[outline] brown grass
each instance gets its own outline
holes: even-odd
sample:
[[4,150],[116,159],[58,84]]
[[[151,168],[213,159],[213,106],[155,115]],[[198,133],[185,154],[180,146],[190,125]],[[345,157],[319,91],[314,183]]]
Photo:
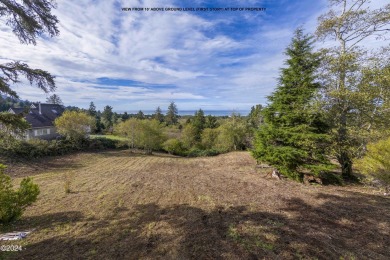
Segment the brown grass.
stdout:
[[[99,153],[82,153],[11,166],[7,171],[16,178],[15,183],[20,182],[20,177],[31,175],[42,190],[38,201],[26,211],[22,219],[6,230],[36,229],[27,239],[7,244],[22,244],[24,251],[6,254],[12,259],[216,259],[390,259],[390,199],[379,195],[375,190],[357,186],[340,187],[334,186],[307,186],[289,181],[281,181],[265,178],[265,173],[255,169],[255,162],[247,152],[238,152],[207,158],[178,158],[160,154],[149,156],[123,151],[110,151]],[[70,172],[74,172],[71,193],[65,194],[63,176]]]

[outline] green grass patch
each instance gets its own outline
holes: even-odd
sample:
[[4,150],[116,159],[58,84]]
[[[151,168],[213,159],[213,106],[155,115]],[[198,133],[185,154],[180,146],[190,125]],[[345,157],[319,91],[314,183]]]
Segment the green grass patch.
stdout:
[[111,140],[124,141],[128,141],[129,139],[127,138],[114,135],[90,135],[91,140],[92,139],[96,139],[105,138]]

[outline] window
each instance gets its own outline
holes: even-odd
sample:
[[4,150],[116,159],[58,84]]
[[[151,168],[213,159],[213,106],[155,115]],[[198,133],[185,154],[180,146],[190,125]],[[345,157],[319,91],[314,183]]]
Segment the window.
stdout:
[[47,135],[50,134],[50,129],[39,129],[35,130],[35,136]]

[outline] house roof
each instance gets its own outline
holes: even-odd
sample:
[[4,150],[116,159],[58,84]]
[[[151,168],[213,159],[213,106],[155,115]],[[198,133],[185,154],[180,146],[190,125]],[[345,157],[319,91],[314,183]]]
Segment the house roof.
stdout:
[[8,111],[12,113],[13,112],[15,114],[19,114],[25,111],[25,108],[10,108]]
[[[33,104],[30,109],[28,114],[24,115],[27,122],[31,124],[33,129],[34,128],[47,127],[54,126],[54,120],[61,115],[64,111],[64,107],[60,105],[56,104],[45,104],[33,103]],[[10,110],[16,114],[20,114],[25,110],[22,108],[11,108]]]

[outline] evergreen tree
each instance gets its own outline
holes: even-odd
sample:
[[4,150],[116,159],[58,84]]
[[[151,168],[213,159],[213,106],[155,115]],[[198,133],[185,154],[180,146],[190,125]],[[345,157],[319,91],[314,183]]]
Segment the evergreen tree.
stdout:
[[145,116],[143,112],[141,111],[143,110],[139,110],[135,117],[140,120],[146,119],[145,118]]
[[88,111],[88,114],[91,116],[96,117],[97,115],[96,107],[94,103],[94,102],[91,101],[90,104]]
[[123,122],[124,121],[125,121],[130,118],[129,114],[126,112],[125,111],[121,117]]
[[102,122],[101,123],[101,118],[102,114],[100,110],[98,110],[96,114],[96,133],[101,133],[103,128],[104,128],[104,126]]
[[257,129],[260,125],[262,122],[262,117],[261,113],[262,109],[262,105],[258,104],[259,105],[253,106],[252,105],[251,110],[248,116],[248,122],[251,128]]
[[114,112],[112,118],[112,124],[114,125],[118,123],[118,121],[122,120],[121,119],[118,114],[119,113]]
[[322,171],[330,170],[331,166],[324,153],[325,148],[324,141],[328,139],[327,128],[322,119],[321,114],[314,111],[313,98],[320,86],[315,80],[315,72],[319,65],[319,60],[318,55],[312,52],[313,38],[303,34],[302,28],[296,31],[292,42],[285,52],[288,58],[286,62],[287,67],[282,69],[278,85],[275,92],[269,97],[270,105],[263,110],[265,123],[256,134],[253,155],[258,161],[265,162],[275,167],[283,174],[299,181],[302,177],[300,170],[309,170],[312,174],[317,175]]
[[203,127],[213,129],[218,127],[217,118],[215,116],[209,115],[207,117],[206,115],[205,122],[205,126]]
[[196,141],[200,141],[202,132],[205,127],[205,123],[206,121],[203,110],[202,109],[198,109],[200,110],[196,111],[195,115],[191,123],[194,127],[196,129],[195,138]]
[[105,106],[101,116],[101,121],[105,129],[108,130],[113,126],[113,115],[114,115],[112,111],[113,108],[111,106],[107,105],[108,106]]
[[57,94],[54,94],[50,96],[46,99],[47,103],[52,104],[64,105],[63,104],[63,103],[61,99]]
[[156,110],[154,116],[153,114],[153,119],[155,119],[161,123],[164,122],[164,117],[162,113],[162,111],[159,106],[158,106]]
[[[56,8],[54,2],[46,0],[25,0],[21,1],[15,0],[0,0],[0,22],[5,25],[11,27],[12,32],[16,35],[22,44],[36,44],[36,37],[45,34],[45,33],[51,37],[58,35],[59,31],[57,26],[58,20],[56,16],[51,13],[52,8]],[[44,70],[30,68],[27,64],[20,61],[12,61],[0,65],[0,94],[5,94],[18,99],[17,93],[10,87],[14,84],[19,82],[21,76],[24,76],[31,85],[35,85],[46,93],[56,90],[54,78],[50,73]],[[0,124],[9,119],[9,115],[4,115],[0,112]],[[20,119],[15,116],[14,121]],[[9,55],[7,59],[12,59]],[[6,54],[11,55],[11,53]]]
[[178,120],[178,110],[176,104],[173,102],[172,101],[168,107],[168,110],[166,116],[166,121],[168,125],[172,125],[177,124]]

